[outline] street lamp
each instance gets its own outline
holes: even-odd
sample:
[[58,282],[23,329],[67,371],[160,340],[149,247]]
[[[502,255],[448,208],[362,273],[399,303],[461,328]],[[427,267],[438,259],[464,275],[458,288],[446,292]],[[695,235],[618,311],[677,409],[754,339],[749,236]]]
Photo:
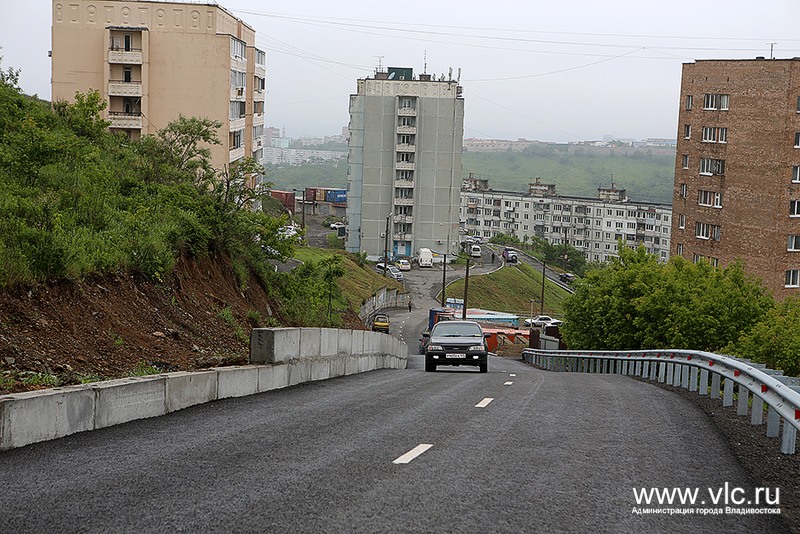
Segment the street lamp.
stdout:
[[466,270],[463,300],[462,320],[466,319],[467,310],[468,294],[469,268],[470,262],[470,258],[471,257],[467,256]]
[[390,220],[392,216],[391,213],[386,217],[386,222],[384,238],[384,244],[383,267],[383,276],[385,277],[387,276],[388,262],[388,250],[389,228]]
[[[302,206],[302,210],[301,223],[303,229],[305,229],[305,215],[306,209],[305,209],[307,194],[307,187],[302,190],[303,193],[301,202]],[[296,193],[300,192],[300,190],[296,189],[292,189]]]

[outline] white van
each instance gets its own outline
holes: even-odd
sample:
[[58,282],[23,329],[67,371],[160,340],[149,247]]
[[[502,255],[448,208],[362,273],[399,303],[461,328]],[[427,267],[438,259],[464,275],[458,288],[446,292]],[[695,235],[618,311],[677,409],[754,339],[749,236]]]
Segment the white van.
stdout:
[[481,246],[477,245],[472,245],[470,249],[470,256],[474,258],[480,258],[482,254]]
[[433,267],[433,256],[432,251],[428,248],[419,248],[419,254],[417,260],[420,267]]

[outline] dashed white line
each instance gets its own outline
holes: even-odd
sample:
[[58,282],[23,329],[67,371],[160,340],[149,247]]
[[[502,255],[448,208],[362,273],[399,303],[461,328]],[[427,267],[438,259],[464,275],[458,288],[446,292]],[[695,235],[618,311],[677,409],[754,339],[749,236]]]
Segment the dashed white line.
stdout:
[[513,374],[513,373],[508,376],[512,377],[516,377],[516,374]]
[[483,408],[485,407],[495,399],[492,398],[485,398],[477,404],[474,406],[477,408]]
[[507,386],[509,385],[512,385],[513,383],[513,381],[508,381],[503,384]]
[[394,464],[406,464],[410,462],[433,446],[432,444],[420,444],[413,449],[406,453],[402,455],[393,461]]

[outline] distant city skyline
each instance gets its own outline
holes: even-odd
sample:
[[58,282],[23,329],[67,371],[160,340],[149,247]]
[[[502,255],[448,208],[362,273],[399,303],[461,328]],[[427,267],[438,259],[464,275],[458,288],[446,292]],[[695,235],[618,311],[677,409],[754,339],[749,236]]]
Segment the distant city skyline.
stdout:
[[[689,0],[653,4],[636,0],[614,0],[603,3],[587,0],[541,5],[519,0],[500,0],[487,9],[465,9],[463,2],[448,0],[434,3],[411,0],[398,5],[355,0],[344,5],[316,0],[268,6],[255,0],[222,0],[219,4],[257,30],[257,46],[267,52],[266,123],[284,129],[289,137],[333,135],[348,123],[349,98],[356,90],[356,80],[373,74],[375,68],[393,66],[412,67],[418,73],[460,77],[465,99],[465,138],[528,139],[555,142],[600,140],[605,135],[633,139],[677,137],[681,64],[699,59],[747,59],[759,56],[781,58],[800,56],[800,39],[795,37],[800,5],[796,0],[765,0],[756,7],[747,0],[730,0],[711,13]],[[20,85],[25,92],[50,99],[50,51],[51,2],[38,0],[8,6],[0,20],[1,67],[21,69]]]

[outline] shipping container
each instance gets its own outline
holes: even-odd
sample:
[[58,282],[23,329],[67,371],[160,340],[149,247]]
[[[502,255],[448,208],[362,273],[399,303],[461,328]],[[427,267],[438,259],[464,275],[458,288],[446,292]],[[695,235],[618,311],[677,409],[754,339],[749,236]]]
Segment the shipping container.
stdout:
[[317,190],[317,188],[306,188],[305,191],[305,197],[306,201],[312,202],[316,200]]
[[316,196],[315,200],[317,201],[324,202],[325,198],[326,190],[321,188],[317,188],[319,189],[316,189]]
[[325,201],[332,203],[337,203],[346,202],[346,197],[347,191],[342,189],[326,189],[326,196]]
[[296,212],[295,211],[295,193],[286,191],[272,190],[270,193],[272,197],[278,199],[285,208],[292,213]]

